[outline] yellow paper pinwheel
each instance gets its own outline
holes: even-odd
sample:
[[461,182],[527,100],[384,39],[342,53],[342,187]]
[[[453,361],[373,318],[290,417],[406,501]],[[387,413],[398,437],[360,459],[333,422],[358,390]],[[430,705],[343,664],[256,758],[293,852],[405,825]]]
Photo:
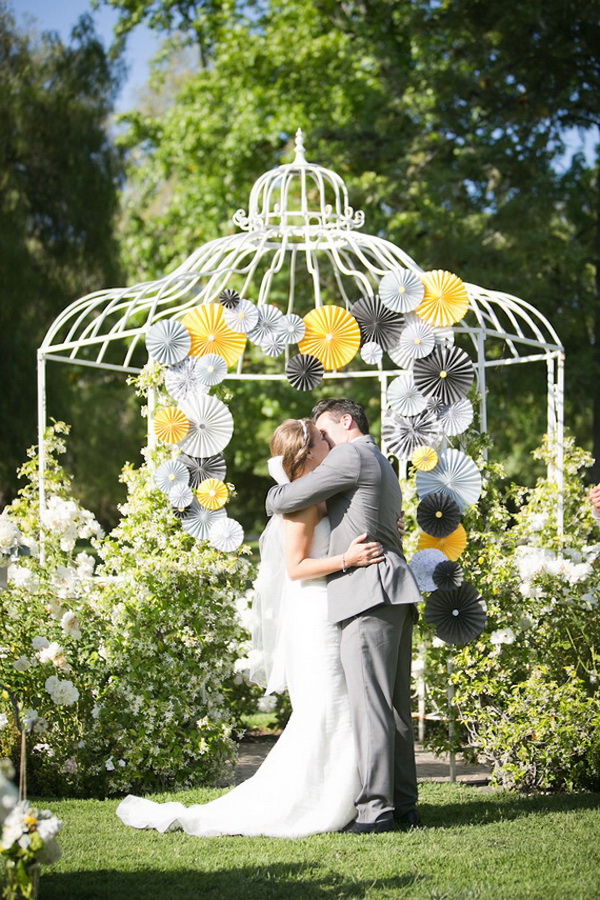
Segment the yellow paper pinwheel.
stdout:
[[414,466],[421,471],[430,471],[435,468],[438,462],[438,455],[435,449],[427,445],[423,445],[415,450],[412,456],[411,461]]
[[229,492],[225,483],[217,479],[207,479],[200,483],[195,493],[197,498],[201,505],[206,508],[212,510],[216,510],[222,508],[228,500]]
[[328,305],[311,310],[304,318],[306,332],[304,337],[298,346],[301,353],[313,356],[320,360],[325,369],[338,369],[347,364],[355,355],[359,349],[361,336],[358,323],[354,317],[343,308],[335,305]]
[[449,560],[455,561],[465,549],[467,542],[467,536],[463,526],[460,523],[455,530],[448,536],[436,538],[423,532],[420,535],[418,543],[417,550],[429,549],[431,548],[440,550],[446,555]]
[[191,338],[190,356],[203,356],[207,354],[217,354],[224,358],[228,366],[234,365],[240,358],[246,345],[246,335],[232,330],[227,324],[224,318],[223,307],[219,304],[206,304],[197,307],[188,313],[181,322],[189,331]]
[[176,407],[170,406],[162,409],[157,412],[154,418],[154,429],[156,434],[159,439],[168,443],[176,443],[180,441],[187,435],[189,428],[189,420],[185,414]]
[[463,318],[469,306],[469,299],[465,285],[459,277],[449,272],[442,270],[435,270],[421,274],[421,279],[425,288],[424,298],[415,311],[424,321],[433,326],[442,327],[450,326]]

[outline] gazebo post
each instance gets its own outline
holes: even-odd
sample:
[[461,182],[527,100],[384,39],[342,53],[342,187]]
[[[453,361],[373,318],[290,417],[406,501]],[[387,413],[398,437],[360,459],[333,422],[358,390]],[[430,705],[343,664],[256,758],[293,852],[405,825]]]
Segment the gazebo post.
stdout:
[[45,434],[47,418],[46,399],[46,360],[43,352],[38,349],[37,357],[38,416],[38,498],[40,522],[40,538],[39,542],[40,562],[44,562],[44,546],[41,527],[42,516],[45,509],[45,501],[46,447]]

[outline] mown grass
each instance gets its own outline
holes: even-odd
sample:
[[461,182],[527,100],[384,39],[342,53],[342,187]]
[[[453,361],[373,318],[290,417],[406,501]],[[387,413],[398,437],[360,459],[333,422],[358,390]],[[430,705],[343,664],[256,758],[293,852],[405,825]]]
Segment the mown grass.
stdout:
[[[193,898],[316,900],[320,898],[401,898],[437,900],[511,900],[515,898],[587,900],[600,897],[600,794],[523,797],[462,785],[422,784],[420,808],[426,827],[414,832],[361,836],[330,834],[295,840],[238,837],[199,839],[177,832],[163,834],[126,828],[115,816],[117,801],[52,801],[47,804],[64,820],[62,861],[43,872],[41,900],[185,900]],[[178,799],[185,803],[202,802],[218,795],[220,791],[198,790],[185,794],[154,796],[157,800]]]

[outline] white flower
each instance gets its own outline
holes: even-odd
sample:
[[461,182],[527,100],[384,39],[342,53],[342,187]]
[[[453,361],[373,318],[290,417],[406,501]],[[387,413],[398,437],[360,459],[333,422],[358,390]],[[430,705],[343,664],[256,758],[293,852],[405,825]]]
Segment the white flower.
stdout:
[[18,801],[18,791],[15,785],[0,771],[0,825],[3,824],[9,813],[14,807]]
[[508,644],[512,644],[515,640],[515,635],[511,628],[507,627],[507,628],[496,630],[490,636],[491,643],[495,645]]
[[54,662],[63,656],[63,651],[60,645],[56,642],[52,642],[38,652],[38,657],[41,663]]
[[95,705],[92,709],[91,714],[94,719],[98,719],[99,718],[102,707],[101,705]]
[[34,724],[33,729],[34,733],[45,733],[48,729],[48,722],[46,718],[39,716]]
[[119,759],[117,762],[118,766],[122,768],[124,768],[126,765],[126,761],[123,759]]
[[61,604],[59,598],[51,597],[48,601],[46,608],[47,610],[54,619],[59,620],[61,619],[64,612]]
[[21,533],[17,526],[9,519],[7,514],[4,511],[0,517],[0,553],[7,555],[18,546],[21,535]]
[[76,614],[70,610],[64,613],[61,619],[61,626],[65,634],[76,640],[80,639],[82,635],[79,626],[79,622]]
[[9,720],[6,714],[2,713],[0,713],[0,729],[1,729],[5,728],[8,724]]
[[581,596],[581,601],[586,608],[591,610],[597,606],[598,602],[597,596],[590,592],[589,592]]
[[58,677],[53,675],[46,680],[45,684],[45,688],[48,693],[51,694],[55,691],[59,683],[60,683]]
[[444,641],[437,637],[432,638],[432,647],[438,649],[442,648],[446,645]]
[[31,591],[35,591],[39,586],[39,580],[26,565],[12,565],[9,570],[9,579],[16,587]]
[[268,713],[272,712],[275,708],[276,704],[276,697],[272,695],[268,695],[260,698],[258,702],[258,707],[259,711],[263,712]]
[[518,625],[521,630],[528,630],[532,628],[535,624],[533,620],[527,616],[524,616],[519,620]]
[[56,705],[73,705],[79,698],[79,692],[72,682],[68,680],[59,681],[51,693],[51,698]]
[[78,768],[76,760],[74,758],[70,758],[65,761],[63,768],[66,773],[71,774],[75,774]]
[[15,669],[20,672],[24,672],[31,668],[31,662],[27,656],[21,656],[16,660],[12,663]]
[[46,648],[50,646],[50,643],[46,637],[42,636],[36,636],[32,639],[32,643],[34,650],[38,651]]
[[537,532],[541,530],[547,524],[548,520],[548,514],[543,512],[539,513],[535,513],[530,516],[527,522],[528,528],[530,532]]
[[38,719],[38,714],[36,710],[30,708],[24,711],[22,715],[22,722],[25,730],[30,730]]
[[95,558],[89,554],[83,552],[78,554],[75,560],[79,576],[82,577],[89,577],[93,575],[95,564]]
[[105,767],[107,771],[114,771],[115,767],[112,757],[112,756],[107,759],[105,763]]

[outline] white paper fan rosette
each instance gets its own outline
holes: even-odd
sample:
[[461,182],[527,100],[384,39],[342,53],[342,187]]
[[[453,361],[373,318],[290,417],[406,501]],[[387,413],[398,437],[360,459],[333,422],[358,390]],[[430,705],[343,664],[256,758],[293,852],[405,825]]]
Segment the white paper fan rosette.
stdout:
[[388,402],[394,411],[402,416],[413,416],[425,410],[427,406],[427,400],[419,391],[416,387],[410,372],[402,373],[390,383],[387,394],[387,398]]
[[408,312],[420,305],[425,293],[425,288],[420,278],[408,269],[399,268],[386,273],[380,283],[379,294],[382,304],[396,312]]
[[203,385],[209,388],[223,381],[227,374],[227,364],[224,358],[217,354],[210,353],[198,358],[196,364],[198,375]]
[[211,528],[209,534],[209,539],[212,545],[217,549],[226,552],[230,552],[238,548],[241,544],[244,538],[244,533],[242,527],[237,521],[226,516],[214,524]]
[[432,577],[435,570],[438,565],[443,562],[448,562],[448,559],[442,551],[433,548],[419,551],[412,557],[409,563],[409,567],[421,592],[431,592],[437,590],[437,586]]
[[178,483],[168,492],[169,501],[174,508],[180,512],[190,506],[195,497],[189,485]]
[[180,402],[180,407],[189,420],[190,424],[188,434],[179,444],[180,449],[190,456],[197,457],[208,457],[220,453],[228,444],[233,433],[233,418],[230,411],[223,402],[214,397],[206,395],[195,395]]
[[404,353],[411,359],[420,359],[429,355],[436,345],[435,334],[432,328],[426,323],[418,320],[409,322],[403,330],[398,343],[399,353]]
[[385,418],[382,425],[382,438],[388,451],[394,455],[400,460],[409,459],[417,448],[423,445],[437,447],[442,439],[442,435],[436,417],[427,410],[412,417],[404,417],[393,413]]
[[456,436],[461,434],[472,424],[474,413],[472,404],[468,399],[464,398],[448,406],[443,406],[437,413],[439,423],[445,435],[450,436]]
[[227,517],[225,509],[211,510],[205,508],[194,498],[190,506],[181,520],[181,527],[194,538],[208,540],[211,528],[220,520]]
[[295,314],[282,315],[278,328],[278,333],[285,343],[298,343],[304,337],[306,330],[306,326],[302,318]]
[[224,319],[228,327],[233,331],[240,333],[248,333],[254,328],[258,321],[259,317],[258,309],[251,301],[244,299],[240,299],[236,306],[225,308],[223,314]]
[[376,341],[370,341],[363,344],[360,353],[362,360],[370,365],[377,365],[383,360],[383,349]]
[[440,491],[449,495],[457,503],[462,513],[468,507],[476,502],[481,494],[482,482],[481,474],[476,465],[464,452],[454,449],[448,449],[440,453],[437,466],[429,472],[417,471],[416,480],[416,488],[419,497],[423,497],[430,493]]
[[191,337],[186,328],[179,321],[172,319],[167,319],[150,326],[146,336],[146,346],[151,357],[163,365],[172,365],[184,359],[189,353],[191,346]]
[[262,340],[259,345],[265,354],[274,358],[280,356],[285,351],[286,343],[280,333],[279,333],[269,335]]
[[277,307],[270,305],[266,305],[258,307],[258,321],[248,335],[250,340],[260,345],[266,338],[278,333],[283,315]]
[[206,393],[208,389],[207,385],[204,383],[201,372],[198,368],[198,357],[188,357],[169,368],[165,375],[165,386],[169,394],[178,401],[185,400],[188,396],[198,392],[202,393]]
[[180,484],[189,485],[189,470],[184,464],[176,460],[168,460],[160,465],[156,470],[154,476],[154,480],[156,484],[163,492],[168,493],[175,485]]

